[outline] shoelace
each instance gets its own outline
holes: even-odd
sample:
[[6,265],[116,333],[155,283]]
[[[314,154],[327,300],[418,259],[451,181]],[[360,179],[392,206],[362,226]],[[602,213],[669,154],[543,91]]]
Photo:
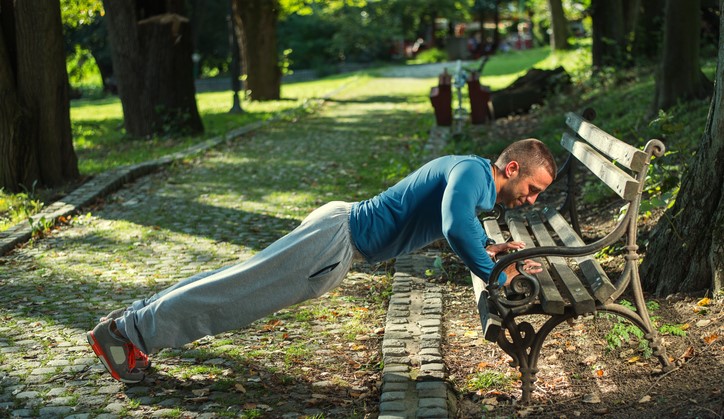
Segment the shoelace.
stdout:
[[129,343],[126,344],[127,356],[127,362],[129,371],[132,371],[136,366],[136,352],[137,350],[134,345],[129,342]]
[[[142,362],[143,366],[147,366],[148,364],[148,356],[137,348],[135,345],[132,345],[133,349],[133,353],[135,360],[141,360],[144,362]],[[135,363],[135,361],[134,360],[134,365]]]

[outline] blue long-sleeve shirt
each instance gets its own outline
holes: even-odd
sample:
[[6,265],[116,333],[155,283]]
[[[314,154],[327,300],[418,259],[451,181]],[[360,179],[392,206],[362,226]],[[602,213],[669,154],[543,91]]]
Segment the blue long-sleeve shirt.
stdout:
[[[492,210],[495,204],[496,192],[490,161],[477,156],[444,156],[429,162],[393,186],[371,199],[355,203],[350,214],[350,228],[355,245],[370,263],[383,261],[413,251],[444,237],[453,250],[473,273],[487,282],[494,264],[484,248],[488,238],[477,216],[480,212]],[[498,281],[503,285],[506,280],[505,274],[501,274]]]

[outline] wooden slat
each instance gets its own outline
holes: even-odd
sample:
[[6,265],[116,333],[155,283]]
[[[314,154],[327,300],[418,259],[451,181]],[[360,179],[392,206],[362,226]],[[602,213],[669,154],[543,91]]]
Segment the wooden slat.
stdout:
[[600,154],[588,144],[575,138],[568,133],[564,133],[561,140],[561,144],[605,183],[621,197],[627,200],[633,200],[638,194],[638,189],[639,185],[638,181],[616,166]]
[[640,173],[646,162],[646,153],[612,136],[573,112],[566,113],[566,122],[568,126],[582,138],[597,149],[614,160],[628,168]]
[[493,240],[497,243],[504,243],[505,239],[501,231],[497,220],[484,220],[483,223],[484,228],[489,238]]
[[[575,312],[579,314],[589,313],[595,310],[595,302],[579,278],[568,265],[566,261],[563,257],[555,256],[549,256],[547,259],[551,267],[555,270],[570,294],[572,299],[572,304]],[[540,246],[555,246],[557,245],[548,232],[538,213],[530,213],[527,218],[532,231]]]
[[[545,312],[553,314],[564,314],[565,302],[548,271],[545,269],[543,271],[535,275],[539,282],[541,288],[539,297],[542,308]],[[533,241],[526,229],[521,218],[514,215],[509,216],[506,212],[506,222],[507,222],[514,240],[522,241],[526,243],[526,247],[534,247]],[[545,268],[545,264],[539,259],[532,259],[542,264]]]
[[[615,290],[614,286],[598,262],[591,256],[584,256],[582,257],[573,258],[579,266],[582,272],[584,279],[598,301],[605,303]],[[552,208],[545,208],[542,213],[561,240],[567,247],[578,247],[586,245],[583,241],[575,232],[566,221],[561,214]]]

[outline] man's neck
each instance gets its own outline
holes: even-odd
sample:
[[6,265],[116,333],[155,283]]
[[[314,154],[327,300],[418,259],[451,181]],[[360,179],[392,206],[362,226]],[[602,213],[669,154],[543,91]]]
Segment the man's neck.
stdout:
[[506,181],[506,180],[501,171],[501,170],[496,167],[495,164],[491,164],[492,174],[496,189],[496,193],[498,196],[500,192],[503,185]]

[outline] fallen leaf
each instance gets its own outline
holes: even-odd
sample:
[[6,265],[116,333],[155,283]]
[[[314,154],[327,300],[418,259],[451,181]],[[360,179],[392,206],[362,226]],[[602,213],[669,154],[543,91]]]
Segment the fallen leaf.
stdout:
[[697,305],[700,306],[707,306],[711,304],[711,300],[707,297],[705,297],[703,298],[697,302]]
[[707,319],[703,319],[699,321],[696,324],[697,327],[704,327],[708,326],[711,322],[711,320]]
[[703,339],[706,344],[710,344],[717,340],[719,336],[715,333],[711,334],[711,335],[703,337]]
[[242,384],[238,383],[236,383],[234,387],[236,391],[240,392],[241,393],[246,393],[246,389],[245,388]]
[[596,354],[591,354],[593,355],[590,355],[583,360],[583,363],[586,365],[591,365],[596,362],[596,361],[598,357]]
[[637,362],[640,358],[639,356],[635,356],[628,359],[629,364],[630,363],[634,363]]
[[477,338],[478,336],[478,332],[473,330],[472,330],[464,332],[466,333],[463,335],[468,338]]
[[647,403],[651,401],[651,396],[647,395],[645,395],[637,402],[642,403]]
[[533,413],[533,409],[529,407],[522,409],[517,412],[519,417],[526,417]]
[[484,370],[490,367],[491,366],[489,363],[485,362],[481,362],[477,365],[477,369],[480,371]]
[[593,404],[601,403],[601,400],[599,395],[594,393],[592,393],[583,397],[583,401],[584,403]]
[[688,347],[686,351],[681,355],[680,359],[687,360],[693,357],[694,355],[694,349],[691,345],[690,347]]

